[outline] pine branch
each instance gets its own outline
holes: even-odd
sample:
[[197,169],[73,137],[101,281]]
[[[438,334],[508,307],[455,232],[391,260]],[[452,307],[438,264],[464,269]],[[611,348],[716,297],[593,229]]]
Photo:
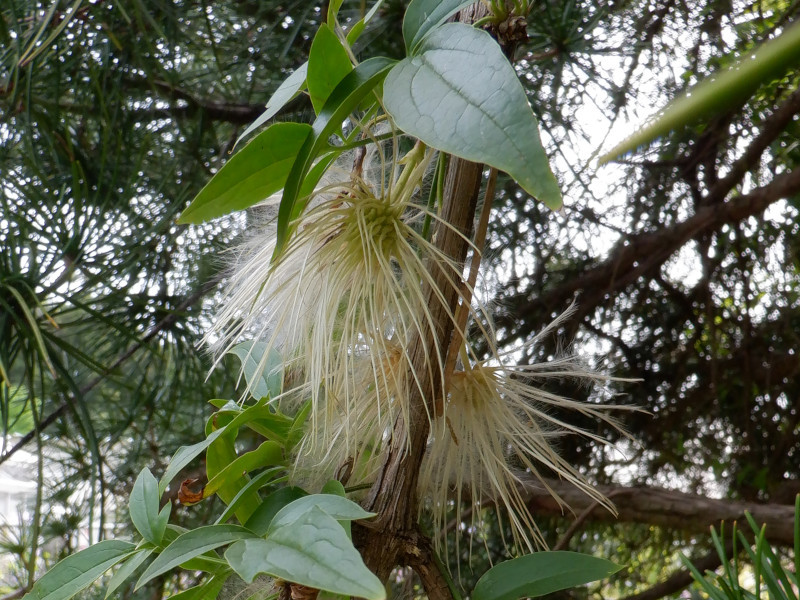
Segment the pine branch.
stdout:
[[[175,310],[166,316],[152,327],[150,331],[121,355],[101,374],[78,390],[78,395],[83,396],[93,390],[96,386],[107,378],[109,374],[122,365],[159,333],[167,329],[177,322],[182,312],[195,304],[217,285],[218,279],[214,278],[207,282],[177,306]],[[4,454],[0,458],[0,466],[34,439],[38,433],[42,432],[64,415],[74,398],[67,398],[51,413],[39,422],[38,427],[28,432]]]

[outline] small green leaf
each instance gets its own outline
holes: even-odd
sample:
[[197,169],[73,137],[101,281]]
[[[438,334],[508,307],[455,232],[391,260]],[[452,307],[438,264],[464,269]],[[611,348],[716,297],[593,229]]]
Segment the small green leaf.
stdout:
[[408,55],[414,54],[414,50],[426,35],[432,30],[442,24],[451,16],[461,9],[474,3],[474,0],[411,0],[403,18],[402,31]]
[[[269,397],[265,397],[261,402],[262,408],[257,410],[258,413],[244,425],[268,439],[276,441],[282,444],[286,443],[294,421],[293,417],[284,414],[269,405]],[[225,420],[240,414],[246,409],[235,402],[220,400],[216,402],[220,408],[212,419],[207,423],[208,433],[213,431],[215,422],[219,427],[221,422],[230,422]]]
[[[210,446],[221,436],[225,434],[234,434],[242,426],[256,419],[264,416],[264,411],[270,412],[266,401],[259,402],[238,413],[232,420],[223,427],[209,433],[205,440],[190,446],[182,446],[176,451],[159,483],[159,494],[163,494],[172,479],[187,465],[196,457]],[[225,466],[221,465],[219,470]]]
[[217,597],[219,593],[222,589],[225,583],[232,573],[229,569],[225,571],[215,575],[205,582],[197,586],[192,587],[177,594],[169,596],[169,600],[211,600]]
[[[242,480],[246,473],[258,469],[279,464],[284,461],[282,446],[276,442],[269,440],[259,445],[256,449],[236,457],[235,459],[224,466],[205,486],[203,494],[205,498],[215,493],[222,487],[238,480]],[[243,489],[246,485],[247,481],[242,481]]]
[[317,600],[349,600],[352,597],[341,594],[336,594],[332,592],[321,590],[317,596]]
[[[340,481],[333,479],[325,483],[321,490],[321,494],[329,494],[338,496],[346,499],[346,491],[344,486]],[[348,538],[352,539],[351,524],[349,520],[336,519],[343,528],[347,534]]]
[[487,571],[479,580],[471,596],[472,600],[515,600],[519,598],[540,596],[598,580],[619,571],[622,567],[604,559],[573,552],[555,551],[553,552],[538,552],[500,563]]
[[759,86],[785,74],[790,69],[795,68],[800,60],[800,22],[785,30],[780,36],[765,43],[754,52],[748,52],[746,57],[724,71],[700,83],[685,95],[674,100],[652,121],[599,158],[599,163],[603,164],[646,145],[669,132],[714,114],[723,113],[752,95]]
[[348,44],[351,46],[358,40],[365,27],[375,15],[385,1],[386,0],[377,0],[373,5],[364,18],[355,23],[351,29],[347,34],[346,39]]
[[30,592],[24,596],[22,600],[66,600],[87,587],[96,580],[111,567],[135,552],[135,544],[118,540],[104,540],[77,553],[63,559],[37,581]]
[[246,137],[276,115],[279,111],[301,91],[306,88],[306,78],[308,66],[308,61],[295,70],[289,77],[283,81],[267,102],[265,112],[256,119],[239,137],[234,144],[234,148]]
[[268,495],[245,523],[245,527],[251,530],[260,536],[265,536],[272,521],[277,513],[286,506],[298,499],[308,495],[305,491],[298,487],[291,486],[281,488]]
[[[322,24],[318,30],[314,38],[309,54],[307,81],[309,94],[316,113],[319,114],[331,93],[347,74],[354,69],[347,53],[336,35],[329,25]],[[329,8],[334,5],[336,1],[329,3]]]
[[465,159],[486,164],[506,172],[527,192],[553,209],[559,209],[562,203],[560,190],[540,141],[537,122],[514,70],[496,43],[488,33],[460,23],[448,23],[431,31],[420,43],[416,54],[400,62],[389,72],[384,82],[384,105],[400,128],[430,146]]
[[312,405],[311,401],[307,400],[299,409],[294,418],[294,420],[287,435],[287,446],[290,448],[298,444],[304,435],[305,423],[311,411]]
[[[209,482],[213,480],[238,458],[235,445],[235,432],[231,431],[218,439],[206,450],[206,472]],[[228,506],[232,501],[245,486],[247,482],[246,478],[239,476],[235,476],[229,479],[224,476],[217,480],[215,494]],[[240,523],[244,523],[258,506],[260,499],[257,492],[253,491],[245,496],[240,502],[235,512],[236,517]]]
[[298,152],[312,129],[307,124],[286,122],[274,124],[257,136],[226,162],[199,193],[178,219],[178,223],[200,223],[250,206],[267,198],[282,188]]
[[339,11],[344,0],[330,0],[328,4],[327,17],[326,23],[333,27]]
[[150,557],[153,551],[150,547],[136,552],[121,565],[113,575],[107,586],[105,597],[107,599]]
[[365,28],[366,24],[363,19],[357,22],[348,32],[346,38],[347,43],[352,46],[357,40],[363,32]]
[[170,503],[165,504],[164,508],[159,512],[160,495],[157,481],[148,468],[143,468],[134,484],[129,500],[129,512],[134,526],[144,539],[156,545],[161,543],[170,513]]
[[229,504],[221,515],[216,519],[215,524],[223,523],[229,519],[239,507],[239,504],[246,498],[249,493],[256,491],[269,484],[279,481],[285,480],[286,476],[280,478],[276,478],[277,474],[283,472],[285,469],[281,467],[275,467],[266,470],[253,477],[237,494]]
[[180,446],[170,461],[159,483],[159,494],[163,494],[171,481],[180,471],[200,454],[204,451],[220,436],[225,433],[225,429],[220,429],[213,432],[203,441],[189,446]]
[[254,539],[237,542],[226,551],[225,557],[231,566],[245,581],[250,582],[260,573],[334,593],[365,598],[372,600],[383,600],[387,594],[379,579],[367,569],[358,553],[336,520],[318,508],[313,507],[300,518],[287,526],[275,529],[267,539]]
[[374,57],[362,62],[341,81],[334,89],[314,123],[312,132],[298,152],[297,157],[287,178],[278,214],[276,237],[276,246],[273,257],[279,256],[288,238],[290,221],[298,215],[303,208],[302,204],[298,206],[298,197],[306,176],[315,160],[328,145],[328,138],[341,127],[344,120],[383,79],[394,61],[383,57]]
[[695,580],[704,590],[708,594],[710,598],[724,598],[724,594],[720,593],[721,591],[713,585],[702,575],[688,558],[684,555],[680,553],[679,557],[684,565],[690,572],[692,576]]
[[136,585],[137,589],[154,578],[180,565],[209,551],[236,541],[258,537],[255,533],[241,526],[230,524],[204,526],[185,532],[167,546],[149,566],[138,580]]
[[267,397],[273,398],[281,394],[283,379],[283,363],[280,353],[265,342],[249,340],[233,346],[229,353],[238,357],[242,364],[241,368],[251,395],[257,400]]
[[284,507],[273,519],[268,531],[268,535],[278,528],[289,525],[300,518],[310,510],[319,509],[337,520],[356,520],[369,518],[375,516],[375,513],[368,512],[356,503],[346,498],[331,494],[313,494],[299,499]]
[[335,495],[341,497],[346,497],[346,491],[343,485],[340,481],[335,479],[327,481],[322,488],[321,493],[326,494]]

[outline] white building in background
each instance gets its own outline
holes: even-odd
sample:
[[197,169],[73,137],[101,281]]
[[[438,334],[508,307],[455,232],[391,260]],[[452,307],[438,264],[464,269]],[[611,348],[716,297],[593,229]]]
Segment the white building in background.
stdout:
[[[12,457],[0,465],[0,539],[4,542],[19,541],[24,529],[30,522],[37,489],[37,461],[35,455],[20,449]],[[15,557],[7,553],[0,546],[0,589],[14,582],[9,577],[9,569],[13,563]]]
[[34,502],[37,485],[37,465],[36,457],[27,451],[20,450],[4,463],[0,464],[0,527],[18,527],[24,524],[20,519],[30,519],[30,505]]

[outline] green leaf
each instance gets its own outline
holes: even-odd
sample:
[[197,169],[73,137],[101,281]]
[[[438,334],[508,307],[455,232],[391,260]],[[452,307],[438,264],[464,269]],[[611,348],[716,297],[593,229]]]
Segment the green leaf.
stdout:
[[[277,474],[285,470],[281,467],[276,467],[265,470],[254,477],[242,488],[228,505],[223,513],[216,519],[215,524],[223,523],[229,519],[239,507],[239,505],[246,497],[250,492],[254,492],[271,483],[275,480]],[[286,480],[285,476],[276,480]]]
[[[286,443],[294,422],[293,418],[278,411],[269,405],[268,396],[260,400],[261,409],[256,409],[252,419],[248,420],[244,425],[268,439],[272,439],[282,444]],[[221,400],[215,400],[210,402],[220,409],[207,424],[209,434],[213,430],[215,418],[218,424],[225,419],[229,419],[253,407],[244,408],[236,402]]]
[[287,505],[298,499],[308,495],[304,490],[298,487],[291,486],[281,488],[268,495],[246,522],[244,526],[261,536],[266,535],[270,525],[276,514]]
[[474,0],[412,0],[408,6],[403,19],[402,31],[408,55],[414,54],[414,50],[429,32],[443,23],[451,16],[461,9],[474,3]]
[[336,520],[318,508],[313,507],[300,518],[288,526],[276,528],[267,539],[244,540],[233,545],[225,552],[225,557],[231,566],[245,581],[250,582],[260,573],[334,593],[365,598],[372,600],[383,600],[387,595],[379,579],[366,568],[360,556]]
[[272,118],[290,101],[300,92],[306,87],[306,78],[308,66],[308,61],[298,68],[282,82],[267,102],[265,112],[261,115],[239,136],[234,145],[234,150],[239,142]]
[[225,571],[215,575],[205,582],[197,586],[192,587],[177,594],[169,596],[169,600],[210,600],[216,598],[223,587],[225,583],[232,573],[229,569]]
[[304,434],[305,428],[305,423],[312,409],[312,404],[310,400],[307,400],[299,409],[295,416],[291,427],[287,435],[287,446],[291,448],[300,442]]
[[601,579],[619,571],[622,567],[604,559],[573,552],[556,551],[533,553],[498,564],[485,573],[479,580],[471,596],[472,600],[515,600],[519,598],[540,596]]
[[62,560],[36,582],[30,592],[24,596],[23,600],[66,600],[87,587],[101,576],[107,570],[133,553],[135,549],[135,544],[118,540],[104,540]]
[[180,446],[172,458],[159,483],[159,494],[163,494],[171,481],[180,471],[200,454],[204,451],[220,436],[225,432],[224,428],[213,432],[204,440],[196,444],[189,446]]
[[237,414],[226,426],[209,433],[205,440],[194,445],[179,447],[169,464],[159,483],[159,494],[163,494],[172,479],[187,465],[217,440],[221,436],[228,433],[233,434],[240,427],[264,415],[264,411],[270,412],[266,401],[260,401]]
[[242,371],[251,394],[256,400],[267,397],[273,398],[281,394],[283,379],[283,362],[280,353],[267,343],[253,340],[248,340],[233,347],[229,352],[238,357],[242,364]]
[[289,233],[288,229],[290,221],[297,216],[303,208],[302,204],[298,205],[298,197],[306,176],[315,160],[328,145],[328,139],[341,125],[344,120],[383,79],[394,61],[383,57],[375,57],[362,62],[341,81],[332,92],[314,123],[312,133],[300,149],[287,179],[279,209],[277,224],[275,257],[279,256],[288,238]]
[[156,545],[161,543],[170,513],[171,506],[168,502],[159,513],[160,494],[157,481],[148,468],[143,468],[134,484],[129,500],[129,512],[134,526],[144,539]]
[[[346,491],[344,485],[339,481],[333,478],[324,484],[321,490],[321,494],[330,494],[345,498],[346,498]],[[336,519],[343,528],[347,534],[348,538],[352,539],[351,524],[349,520],[344,520]]]
[[[354,69],[347,53],[339,39],[329,25],[322,24],[318,30],[314,38],[309,54],[307,82],[310,97],[316,113],[319,114],[331,93],[347,74]],[[336,3],[330,2],[329,9]]]
[[[238,457],[235,446],[236,431],[231,430],[225,435],[219,438],[209,446],[206,452],[206,472],[209,482],[215,479],[219,474],[223,473],[228,466],[236,461]],[[248,481],[242,477],[235,477],[228,479],[223,476],[215,487],[215,493],[226,505],[230,504]],[[235,514],[240,523],[244,523],[258,506],[260,499],[256,492],[251,492],[241,501],[239,507],[235,510]]]
[[373,5],[364,18],[355,23],[351,29],[347,34],[346,39],[347,43],[352,46],[357,40],[367,25],[375,15],[385,0],[377,0]]
[[307,124],[286,122],[274,124],[257,136],[226,162],[199,193],[178,219],[179,223],[200,223],[239,210],[245,209],[279,191],[283,186],[297,154],[312,129]]
[[352,46],[357,40],[363,32],[366,25],[365,21],[361,18],[348,32],[346,38],[347,43]]
[[782,35],[765,43],[753,53],[748,52],[746,57],[724,71],[700,83],[686,94],[674,100],[652,121],[599,158],[599,163],[603,164],[646,145],[669,132],[708,116],[726,112],[752,95],[759,86],[781,76],[800,62],[800,22],[786,29]]
[[154,578],[180,565],[209,551],[236,541],[247,539],[256,538],[256,534],[242,526],[230,524],[204,526],[185,532],[167,546],[149,566],[136,583],[136,590]]
[[337,520],[357,520],[373,517],[377,513],[372,513],[365,510],[358,504],[346,498],[331,494],[313,494],[299,499],[284,507],[273,519],[268,531],[268,537],[275,529],[286,526],[299,519],[306,513],[312,510],[319,509]]
[[796,494],[795,499],[794,526],[794,573],[800,580],[800,494]]
[[346,496],[346,491],[342,483],[335,479],[327,481],[322,488],[321,493],[326,494],[334,495],[345,498]]
[[106,588],[105,598],[109,598],[152,554],[153,551],[150,547],[136,552],[120,566],[120,567],[113,575]]
[[[246,473],[258,469],[278,464],[284,462],[283,449],[279,443],[269,440],[259,445],[256,449],[237,457],[222,468],[205,486],[203,494],[205,498],[215,493],[222,487],[244,478]],[[242,481],[243,489],[248,481]]]
[[560,190],[540,141],[537,122],[514,70],[498,46],[488,33],[460,23],[449,23],[433,30],[422,40],[415,55],[400,62],[389,72],[384,83],[384,105],[400,128],[430,146],[465,159],[486,164],[508,173],[530,194],[553,209],[558,209],[562,203]]
[[344,0],[330,0],[328,3],[327,17],[326,21],[328,25],[333,26],[336,20],[339,11]]
[[722,600],[725,596],[720,589],[710,583],[697,569],[693,564],[685,555],[681,554],[679,557],[684,565],[690,572],[692,576],[695,580],[712,599],[717,599]]

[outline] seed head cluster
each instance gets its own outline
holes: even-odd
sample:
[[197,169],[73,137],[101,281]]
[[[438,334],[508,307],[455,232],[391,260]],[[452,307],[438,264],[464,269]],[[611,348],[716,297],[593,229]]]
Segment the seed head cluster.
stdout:
[[[427,287],[457,323],[443,292],[436,289],[432,274],[442,275],[476,317],[483,311],[462,281],[463,268],[444,256],[425,234],[425,223],[439,219],[418,197],[435,154],[418,142],[401,157],[397,140],[391,140],[388,160],[381,145],[372,150],[377,158],[337,182],[325,184],[306,202],[306,209],[290,226],[290,241],[276,259],[274,232],[258,236],[239,250],[215,324],[208,336],[220,357],[242,339],[254,339],[265,354],[251,357],[265,370],[270,349],[279,351],[293,375],[292,388],[275,401],[310,397],[312,405],[307,433],[298,452],[297,472],[323,472],[328,479],[343,463],[352,465],[351,483],[370,482],[388,450],[406,449],[409,439],[390,435],[398,417],[408,422],[410,390],[428,375],[441,378],[442,399],[426,399],[426,406],[441,407],[428,412],[431,428],[428,452],[419,477],[420,492],[437,528],[442,530],[453,500],[468,499],[474,508],[489,500],[504,511],[513,530],[513,545],[530,547],[544,543],[519,491],[525,477],[544,480],[543,473],[557,473],[608,506],[608,502],[586,482],[583,476],[556,453],[550,442],[555,436],[582,431],[553,416],[548,408],[570,408],[597,419],[608,420],[606,410],[543,392],[540,381],[550,377],[603,380],[567,358],[542,365],[509,366],[502,355],[481,362],[465,351],[454,373],[446,375],[442,357],[448,346],[436,336]],[[422,351],[430,358],[426,373],[416,373],[408,347],[413,341],[432,340]],[[467,348],[465,339],[452,342]],[[455,338],[464,337],[457,326]]]

